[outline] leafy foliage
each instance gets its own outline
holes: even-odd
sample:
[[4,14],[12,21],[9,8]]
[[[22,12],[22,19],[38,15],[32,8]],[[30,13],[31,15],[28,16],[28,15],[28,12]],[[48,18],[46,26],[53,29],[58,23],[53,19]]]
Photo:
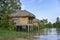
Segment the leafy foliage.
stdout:
[[58,16],[56,20],[56,22],[52,25],[55,26],[53,27],[60,28],[60,21]]
[[15,26],[14,27],[15,24],[13,20],[11,21],[9,21],[10,16],[9,15],[14,12],[21,9],[20,3],[21,4],[19,0],[0,0],[0,29],[6,29],[13,30]]
[[48,22],[47,19],[42,19],[44,20],[40,20],[40,25],[39,23],[40,29],[42,28],[46,28],[48,26],[46,26]]
[[56,22],[54,23],[48,22],[46,19],[40,20],[40,25],[39,23],[40,28],[60,28],[60,20],[58,16],[56,19]]
[[20,7],[21,4],[19,0],[0,0],[0,13],[10,13],[14,12],[19,9],[21,9],[21,5]]

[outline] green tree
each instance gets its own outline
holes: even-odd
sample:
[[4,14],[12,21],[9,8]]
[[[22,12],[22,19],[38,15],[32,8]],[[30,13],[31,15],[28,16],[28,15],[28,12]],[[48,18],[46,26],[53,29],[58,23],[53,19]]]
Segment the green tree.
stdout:
[[46,27],[49,28],[53,28],[53,26],[51,22],[50,21],[47,25],[46,23]]
[[52,28],[53,26],[53,25],[50,21],[49,23],[47,19],[42,19],[44,20],[40,20],[40,25],[39,23],[40,28]]
[[56,21],[57,22],[53,23],[53,25],[55,28],[60,28],[60,21],[58,16],[56,19]]
[[21,9],[21,4],[19,0],[0,0],[0,13],[11,13],[16,11],[17,10]]
[[12,30],[12,25],[14,25],[11,20],[9,23],[9,17],[11,16],[8,16],[12,13],[16,12],[17,10],[21,10],[21,5],[20,0],[0,0],[0,26],[1,28],[5,28],[8,29],[10,27]]
[[57,17],[56,22],[60,22],[59,17]]
[[48,23],[47,19],[42,19],[44,20],[40,20],[39,26],[41,27],[39,28],[47,28],[46,24]]

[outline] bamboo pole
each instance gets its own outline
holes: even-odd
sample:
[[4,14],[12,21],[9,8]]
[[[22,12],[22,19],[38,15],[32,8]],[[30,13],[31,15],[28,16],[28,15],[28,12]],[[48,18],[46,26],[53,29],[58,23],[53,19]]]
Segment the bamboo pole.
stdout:
[[28,24],[28,31],[29,33],[29,29],[30,29]]

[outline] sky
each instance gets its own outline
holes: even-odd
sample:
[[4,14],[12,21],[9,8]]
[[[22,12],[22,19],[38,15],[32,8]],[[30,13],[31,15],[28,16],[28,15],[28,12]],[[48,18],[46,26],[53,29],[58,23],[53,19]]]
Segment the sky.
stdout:
[[48,19],[48,21],[53,22],[55,22],[57,17],[60,17],[60,0],[21,0],[20,2],[22,3],[21,8],[22,6],[22,10],[26,10],[32,13],[36,16],[36,18],[40,20],[44,19]]

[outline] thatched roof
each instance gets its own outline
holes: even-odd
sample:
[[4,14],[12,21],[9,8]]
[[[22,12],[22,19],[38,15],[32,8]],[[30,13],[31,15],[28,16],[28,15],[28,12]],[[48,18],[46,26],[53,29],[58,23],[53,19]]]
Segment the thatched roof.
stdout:
[[39,19],[36,19],[36,18],[32,21],[34,22],[38,22],[39,24]]
[[31,17],[35,17],[36,16],[31,13],[25,10],[20,10],[15,13],[13,13],[9,16],[13,17],[17,17],[16,16],[18,17],[25,16]]

